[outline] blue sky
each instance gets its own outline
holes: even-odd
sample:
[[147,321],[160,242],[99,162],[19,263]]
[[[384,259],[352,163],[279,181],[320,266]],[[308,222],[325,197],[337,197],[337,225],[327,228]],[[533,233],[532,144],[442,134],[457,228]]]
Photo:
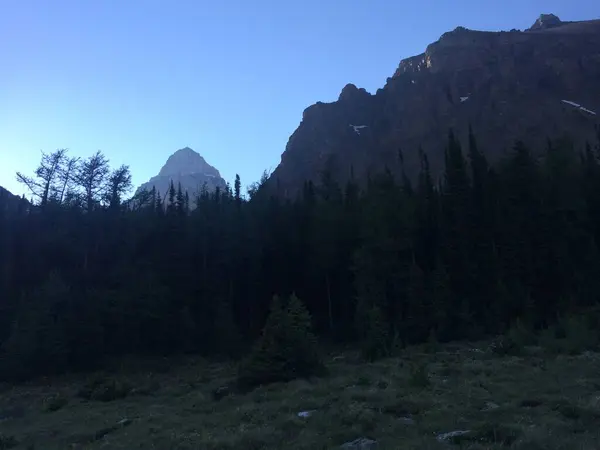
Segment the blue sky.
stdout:
[[370,0],[305,0],[299,3],[285,0],[0,0],[0,184],[16,193],[25,192],[15,180],[14,171],[32,172],[39,160],[40,152],[69,147],[71,155],[88,156],[100,148],[115,165],[130,164],[135,186],[154,176],[172,152],[187,145],[200,153],[230,182],[238,172],[244,186],[258,179],[264,169],[275,169],[290,135],[300,123],[303,110],[317,101],[334,101],[345,84],[351,82],[372,92],[383,86],[402,58],[421,53],[430,42],[459,25],[480,30],[523,29],[529,27],[540,13],[554,12],[563,20],[582,20],[600,17],[599,0],[422,0],[413,2]]

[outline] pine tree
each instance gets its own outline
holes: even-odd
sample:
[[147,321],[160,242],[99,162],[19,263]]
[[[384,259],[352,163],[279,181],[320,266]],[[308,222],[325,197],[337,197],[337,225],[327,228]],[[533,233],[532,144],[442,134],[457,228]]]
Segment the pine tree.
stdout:
[[400,330],[406,317],[410,267],[414,258],[413,235],[413,201],[395,181],[391,173],[387,170],[383,175],[372,178],[367,194],[362,198],[361,211],[362,220],[361,227],[361,243],[355,252],[353,261],[354,279],[358,301],[364,300],[370,305],[380,306],[384,317],[390,322],[391,329]]
[[471,203],[469,211],[469,231],[471,236],[469,252],[472,263],[473,276],[472,281],[472,290],[475,294],[470,308],[474,314],[473,318],[476,323],[483,324],[490,320],[494,320],[489,313],[490,305],[497,301],[498,266],[495,248],[495,221],[496,207],[493,190],[492,178],[486,158],[479,149],[471,127],[469,127],[469,155],[471,171],[472,187]]
[[250,355],[241,365],[238,375],[238,383],[241,388],[251,388],[261,384],[266,384],[279,381],[287,381],[300,377],[307,377],[322,373],[324,367],[319,355],[316,338],[310,328],[310,317],[303,304],[293,295],[290,299],[287,308],[284,308],[278,296],[274,296],[271,305],[270,312],[261,337]]
[[260,338],[255,345],[250,355],[241,364],[238,373],[238,385],[242,388],[251,388],[261,384],[267,384],[272,382],[286,380],[285,365],[286,353],[283,347],[286,343],[284,342],[286,321],[286,315],[280,300],[279,296],[275,295],[272,300],[268,317]]
[[167,214],[171,215],[175,214],[176,210],[176,190],[174,186],[173,180],[171,180],[170,183],[168,193]]
[[318,344],[316,336],[311,332],[312,328],[312,321],[310,313],[300,299],[294,293],[290,296],[287,308],[287,312],[289,317],[288,330],[291,342],[297,343],[301,348],[300,354],[302,359],[299,364],[305,368],[301,369],[307,373],[314,373],[319,371],[322,365],[318,350]]
[[381,309],[376,305],[368,306],[359,301],[357,317],[362,323],[361,325],[362,331],[361,348],[361,352],[364,358],[369,361],[373,361],[390,355],[390,340],[389,325],[385,320]]
[[421,163],[421,168],[416,195],[415,208],[415,221],[416,221],[414,242],[415,250],[415,258],[418,265],[427,273],[431,273],[434,269],[440,250],[439,245],[440,241],[439,228],[439,196],[432,179],[427,156],[420,147],[419,151]]
[[[527,291],[536,285],[537,272],[543,244],[540,242],[542,185],[538,164],[530,150],[521,142],[516,142],[511,155],[500,168],[500,179],[502,184],[501,195],[499,203],[501,221],[498,227],[498,250],[500,257],[500,268],[503,278],[503,283],[510,293],[514,303],[504,302],[501,306],[503,310],[501,315],[506,317],[514,314],[521,315],[520,309],[515,311],[516,305],[522,305],[525,298],[529,295]],[[518,293],[526,296],[519,298]]]
[[150,194],[150,199],[151,205],[150,203],[150,208],[152,211],[156,211],[157,201],[157,190],[155,186],[153,186],[151,191]]
[[460,144],[451,129],[448,138],[448,142],[445,154],[446,165],[445,169],[442,202],[442,218],[444,231],[442,249],[443,261],[447,268],[452,296],[452,306],[450,310],[454,328],[460,330],[468,324],[461,323],[460,312],[465,300],[471,300],[475,295],[472,290],[473,284],[472,273],[469,255],[469,244],[470,240],[468,224],[470,200],[470,188],[465,161]]
[[159,216],[163,215],[165,210],[164,207],[163,201],[161,195],[159,191],[157,191],[156,194],[155,210],[158,216]]
[[175,208],[178,215],[182,216],[186,214],[185,200],[185,196],[182,190],[182,187],[180,181],[178,184],[175,201]]
[[237,173],[235,177],[234,188],[234,198],[239,207],[240,203],[241,205],[241,182],[240,177]]

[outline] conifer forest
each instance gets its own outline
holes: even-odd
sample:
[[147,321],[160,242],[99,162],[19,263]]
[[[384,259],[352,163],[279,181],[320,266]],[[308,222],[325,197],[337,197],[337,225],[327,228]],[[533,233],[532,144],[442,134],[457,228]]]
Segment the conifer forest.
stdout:
[[[410,177],[395,167],[340,186],[326,171],[317,183],[307,182],[297,199],[272,196],[267,175],[244,191],[238,176],[232,188],[201,193],[194,199],[173,185],[168,192],[144,191],[130,198],[131,177],[127,165],[113,170],[101,152],[84,159],[75,159],[62,150],[46,153],[31,176],[20,173],[16,176],[31,190],[32,202],[5,197],[0,199],[0,375],[7,380],[99,368],[108,357],[190,355],[241,359],[240,378],[252,385],[320,369],[318,352],[321,345],[356,345],[370,361],[388,355],[393,348],[435,340],[441,342],[481,339],[505,333],[515,323],[535,332],[559,325],[566,317],[595,310],[600,294],[600,140],[576,149],[568,139],[549,141],[545,149],[530,148],[518,141],[499,163],[489,164],[472,131],[463,143],[450,131],[445,150],[445,172],[436,178],[429,171],[427,153],[420,151],[421,173]],[[288,340],[299,360],[293,368],[285,367],[286,357],[277,358]]]

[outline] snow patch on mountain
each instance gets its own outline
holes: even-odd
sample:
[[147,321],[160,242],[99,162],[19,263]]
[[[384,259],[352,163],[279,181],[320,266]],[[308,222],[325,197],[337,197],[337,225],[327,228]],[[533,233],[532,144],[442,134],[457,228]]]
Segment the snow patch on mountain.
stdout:
[[584,112],[585,112],[592,115],[596,115],[596,112],[593,111],[586,108],[575,102],[567,100],[560,100],[564,103],[577,108]]
[[351,124],[348,126],[352,127],[356,134],[360,135],[360,130],[368,127],[365,125],[353,125]]

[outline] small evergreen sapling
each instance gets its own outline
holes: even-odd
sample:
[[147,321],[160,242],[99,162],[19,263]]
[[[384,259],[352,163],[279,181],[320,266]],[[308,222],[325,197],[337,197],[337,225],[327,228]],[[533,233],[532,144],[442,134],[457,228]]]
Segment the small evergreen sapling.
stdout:
[[377,305],[373,305],[365,311],[364,335],[361,349],[364,358],[370,361],[374,361],[378,359],[386,357],[390,355],[390,338],[388,325],[384,318],[381,310]]
[[262,384],[290,381],[292,379],[317,375],[323,372],[324,367],[319,355],[317,339],[311,330],[311,317],[305,306],[296,296],[292,295],[285,309],[279,297],[274,296],[266,323],[261,336],[250,355],[240,366],[238,376],[238,384],[243,389],[252,388]]

